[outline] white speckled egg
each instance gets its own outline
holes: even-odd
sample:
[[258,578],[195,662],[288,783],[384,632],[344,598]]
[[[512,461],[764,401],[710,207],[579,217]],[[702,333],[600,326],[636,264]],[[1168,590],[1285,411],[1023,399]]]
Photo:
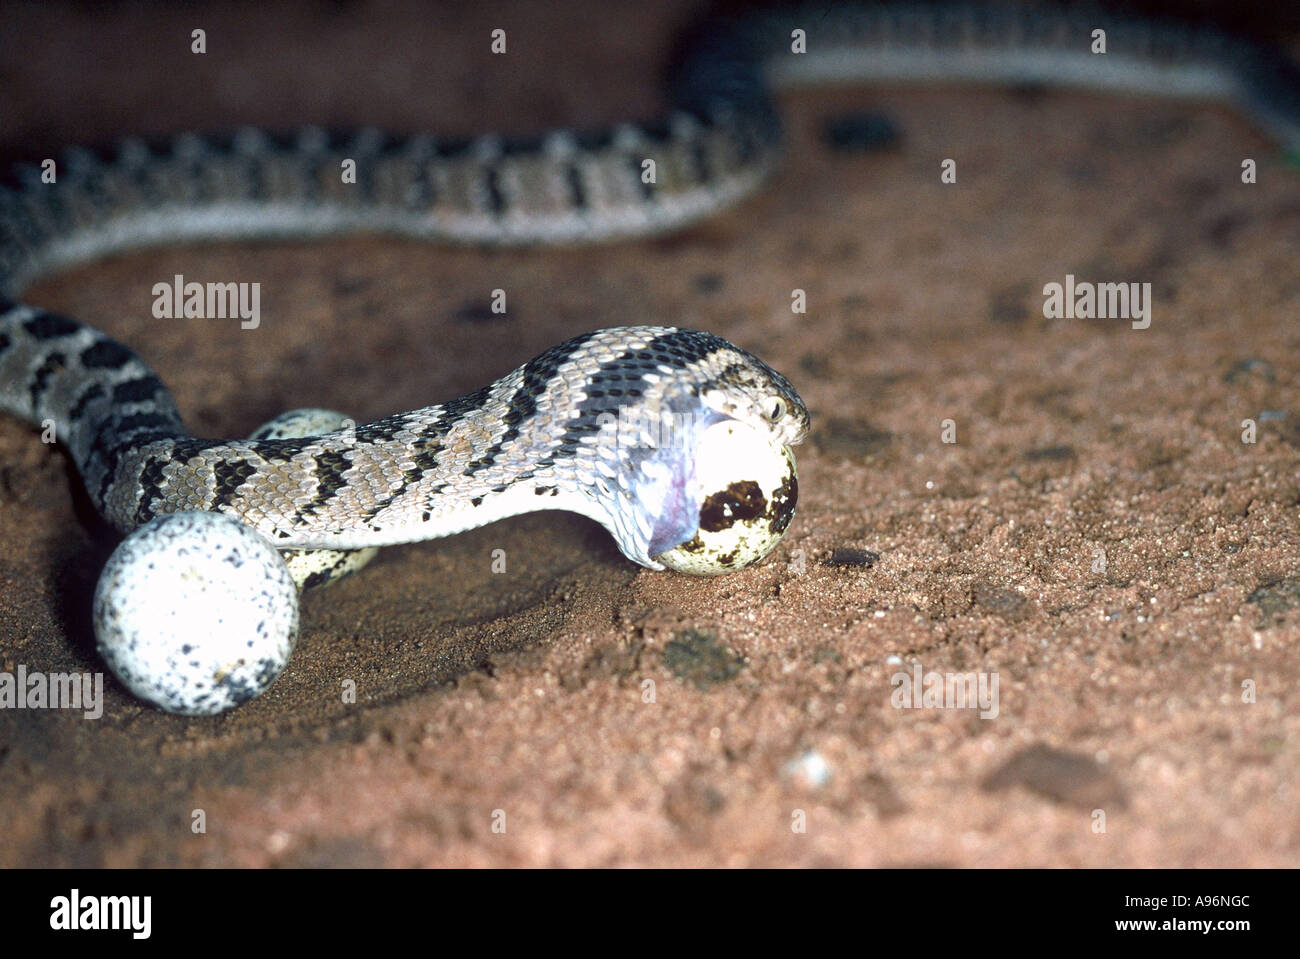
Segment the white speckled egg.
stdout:
[[794,456],[791,449],[760,430],[729,418],[705,430],[696,455],[696,479],[701,494],[698,532],[692,539],[653,558],[668,568],[693,575],[718,575],[738,570],[759,561],[772,551],[790,524],[797,503],[798,487]]
[[[298,588],[305,589],[327,585],[366,566],[379,553],[377,546],[353,550],[320,549],[316,550],[282,550],[281,553]],[[338,430],[346,425],[356,426],[352,419],[339,412],[322,408],[301,408],[287,411],[265,423],[248,437],[253,440],[309,437]]]
[[250,435],[250,439],[302,438],[335,431],[348,424],[355,426],[355,422],[344,414],[324,408],[298,408],[284,412],[260,426]]
[[242,704],[265,691],[286,666],[298,634],[298,599],[296,587],[279,552],[259,534],[230,517],[210,512],[186,512],[160,516],[130,533],[112,554],[98,582],[93,604],[93,621],[99,652],[113,672],[134,694],[168,712],[190,715],[213,715]]

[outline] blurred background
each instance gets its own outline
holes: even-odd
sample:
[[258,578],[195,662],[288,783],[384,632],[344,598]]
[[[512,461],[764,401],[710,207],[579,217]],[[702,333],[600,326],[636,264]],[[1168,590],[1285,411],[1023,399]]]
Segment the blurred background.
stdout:
[[[245,124],[287,129],[308,124],[336,127],[370,125],[401,132],[425,131],[461,137],[499,128],[523,133],[558,126],[597,127],[631,117],[650,117],[661,108],[660,83],[674,36],[710,11],[733,13],[774,4],[710,3],[697,0],[586,0],[543,4],[509,0],[433,3],[414,0],[319,0],[286,4],[253,2],[11,2],[0,5],[0,162],[43,157],[63,145],[104,143],[124,134],[160,135],[186,130],[217,131]],[[1292,2],[1238,2],[1234,0],[1142,0],[1121,5],[1125,10],[1211,22],[1258,39],[1294,44],[1300,25],[1300,4]],[[508,58],[489,55],[489,31],[505,26],[511,39]],[[190,53],[190,33],[198,27],[207,32],[207,54]],[[1060,6],[1037,0],[1019,5]]]

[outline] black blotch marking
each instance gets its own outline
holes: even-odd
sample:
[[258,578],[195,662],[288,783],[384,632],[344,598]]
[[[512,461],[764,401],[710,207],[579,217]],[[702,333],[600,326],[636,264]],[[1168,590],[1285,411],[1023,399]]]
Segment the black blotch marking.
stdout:
[[684,551],[693,553],[705,549],[704,544],[698,533],[690,540],[676,548]]
[[76,402],[69,411],[69,417],[75,421],[81,417],[90,403],[105,396],[105,389],[100,383],[92,383],[78,398]]
[[720,383],[732,384],[743,387],[757,387],[758,385],[755,381],[749,367],[742,362],[731,362],[724,367],[716,374],[716,378]]
[[256,467],[244,460],[221,461],[214,464],[214,477],[216,489],[211,509],[217,510],[231,503],[236,495],[239,487],[256,472]]
[[[164,413],[150,412],[142,412],[115,419],[112,424],[112,430],[120,436],[143,430],[148,430],[156,434],[155,438],[165,438],[172,435],[179,426],[173,416]],[[143,438],[133,437],[131,441],[133,446],[144,442]]]
[[116,477],[116,471],[122,451],[111,441],[110,430],[102,429],[96,433],[86,462],[102,461],[104,472],[97,491],[90,492],[97,508],[101,508]]
[[415,483],[428,473],[437,469],[439,454],[444,450],[440,442],[426,447],[412,456],[413,469],[406,472],[407,483]]
[[350,459],[338,452],[321,452],[314,457],[315,472],[317,487],[312,499],[301,511],[304,515],[316,512],[336,496],[348,483],[343,474],[353,467]]
[[39,401],[40,397],[48,387],[51,377],[57,372],[65,368],[66,356],[60,352],[53,352],[48,355],[34,374],[29,389],[31,406],[34,410],[39,408]]
[[164,479],[163,470],[171,460],[167,457],[151,457],[143,466],[139,482],[144,491],[135,513],[135,521],[138,526],[153,518],[153,504],[163,497],[159,491],[163,489]]
[[484,181],[487,193],[489,209],[493,215],[499,217],[505,212],[507,205],[500,184],[500,171],[496,166],[487,168],[484,174]]
[[476,496],[471,499],[472,506],[476,507],[480,506],[484,498],[480,496]]
[[165,391],[163,383],[154,374],[148,374],[141,377],[114,385],[112,399],[115,404],[142,402],[150,401],[158,394]]
[[317,570],[308,575],[303,584],[303,590],[308,589],[323,585],[329,582],[332,577],[330,570]]
[[769,514],[770,529],[778,535],[783,534],[790,524],[794,516],[798,500],[798,486],[797,477],[791,472],[779,487],[773,492]]
[[[676,368],[697,362],[721,349],[734,349],[725,341],[711,334],[690,330],[676,330],[653,337],[644,349],[629,349],[614,359],[602,365],[588,377],[588,383],[595,387],[578,406],[578,415],[568,422],[557,446],[538,462],[537,468],[549,467],[560,459],[572,457],[581,447],[583,437],[599,431],[601,415],[608,413],[618,414],[618,403],[610,403],[610,397],[640,396],[645,373],[657,373],[659,364]],[[564,344],[557,349],[566,349],[571,344]]]
[[214,688],[225,688],[234,705],[240,705],[254,698],[270,684],[279,673],[283,664],[278,664],[268,658],[260,661],[257,674],[250,680],[237,679],[230,673],[225,674],[214,682]]
[[588,199],[581,169],[575,164],[568,164],[565,170],[565,177],[568,187],[572,206],[579,210],[586,210],[588,206]]
[[23,327],[28,334],[35,339],[44,340],[73,335],[82,329],[81,325],[74,321],[54,314],[42,313],[37,316],[29,319],[23,323]]
[[104,339],[98,341],[83,351],[80,357],[80,361],[85,368],[92,369],[97,368],[116,369],[121,368],[134,359],[134,355],[129,349],[109,339]]
[[284,437],[286,438],[260,439],[256,441],[257,452],[269,462],[281,464],[287,463],[297,456],[303,453],[307,446],[316,441],[314,437]]
[[356,437],[359,443],[379,443],[393,440],[398,433],[411,428],[404,415],[395,415],[356,428]]
[[[420,482],[428,473],[437,467],[437,458],[444,446],[433,440],[412,457],[414,465],[403,472],[402,481],[398,488],[390,491],[367,509],[362,518],[362,522],[369,522],[409,489]],[[445,487],[440,487],[433,493],[439,493]],[[424,519],[428,519],[427,512]]]
[[508,427],[503,436],[479,457],[467,465],[463,472],[464,476],[471,477],[478,472],[491,466],[501,451],[521,434],[521,427],[536,411],[536,400],[545,390],[550,381],[556,377],[561,366],[566,363],[575,351],[590,340],[596,334],[592,333],[576,337],[549,350],[524,365],[519,387],[511,398],[509,408],[502,418]]
[[751,520],[763,515],[767,509],[768,502],[759,485],[755,481],[743,480],[731,484],[724,490],[716,492],[707,497],[701,507],[699,529],[708,532],[716,532],[729,528],[736,523]]
[[488,385],[457,398],[442,405],[438,422],[425,430],[425,435],[440,439],[448,433],[452,426],[463,418],[487,405],[492,396],[492,386]]

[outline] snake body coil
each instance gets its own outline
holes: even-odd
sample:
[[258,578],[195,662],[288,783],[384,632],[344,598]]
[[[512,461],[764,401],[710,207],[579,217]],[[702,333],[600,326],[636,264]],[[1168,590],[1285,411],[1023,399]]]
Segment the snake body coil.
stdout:
[[[35,423],[53,419],[98,510],[124,531],[170,511],[215,510],[235,516],[281,548],[358,548],[441,536],[535,508],[567,508],[593,517],[610,529],[629,558],[656,569],[655,555],[692,537],[698,517],[682,499],[691,479],[691,439],[724,417],[739,419],[787,446],[803,438],[809,414],[788,382],[756,358],[711,334],[652,325],[605,330],[570,339],[487,387],[448,403],[305,439],[222,441],[196,439],[186,431],[169,390],[131,350],[79,323],[15,301],[25,286],[51,270],[129,248],[206,239],[308,237],[362,231],[491,244],[557,243],[639,236],[678,228],[719,210],[756,188],[778,165],[779,126],[767,83],[918,79],[1067,85],[1228,100],[1256,118],[1288,149],[1300,149],[1300,79],[1290,61],[1211,31],[1086,12],[923,4],[894,8],[822,8],[696,30],[685,43],[672,78],[673,111],[666,121],[587,135],[559,132],[522,144],[491,135],[458,144],[367,131],[342,139],[311,128],[286,139],[246,130],[225,139],[183,135],[160,147],[129,139],[107,154],[74,151],[61,162],[57,184],[45,184],[36,168],[18,170],[0,192],[0,296],[0,378],[0,408]],[[617,425],[633,420],[678,422],[685,434],[680,444],[629,443]],[[1108,31],[1109,53],[1090,53],[1091,31],[1100,26]],[[356,183],[342,183],[338,173],[343,158],[356,160]],[[791,29],[806,30],[807,53],[791,52]],[[641,176],[647,158],[657,165],[653,183]]]

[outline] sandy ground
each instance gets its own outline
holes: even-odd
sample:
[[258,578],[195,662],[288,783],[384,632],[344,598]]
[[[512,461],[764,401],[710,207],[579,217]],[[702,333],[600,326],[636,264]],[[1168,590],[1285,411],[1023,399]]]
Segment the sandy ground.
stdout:
[[[218,719],[180,719],[143,706],[108,677],[102,719],[55,711],[0,710],[0,865],[674,865],[1293,866],[1300,862],[1300,272],[1300,175],[1257,130],[1226,109],[1081,94],[891,88],[785,96],[791,144],[785,169],[761,195],[704,226],[668,239],[577,250],[502,253],[381,240],[175,248],[122,257],[50,278],[29,292],[31,301],[92,322],[140,350],[172,387],[197,434],[240,436],[286,407],[323,405],[368,418],[445,399],[483,384],[572,333],[618,323],[674,323],[712,330],[758,353],[793,379],[814,414],[813,437],[798,450],[802,502],[787,537],[768,562],[724,579],[700,580],[633,567],[595,524],[561,513],[536,514],[449,539],[387,550],[366,572],[303,599],[303,632],[289,668],[265,697]],[[17,8],[0,15],[0,74],[9,93],[3,147],[12,155],[129,132],[314,121],[468,132],[604,122],[654,111],[664,44],[693,8],[542,11],[495,4],[413,25],[388,5],[342,5],[288,11],[136,8],[109,23],[91,6]],[[113,541],[93,522],[68,461],[23,424],[0,420],[0,669],[96,670],[89,597]],[[262,283],[262,327],[240,332],[235,321],[152,319],[150,288],[175,275]],[[1042,289],[1066,277],[1152,283],[1152,323],[1044,319]],[[915,669],[998,677],[997,718],[969,709],[893,708],[891,677]],[[892,149],[851,153],[826,146],[826,118],[883,110],[901,133]],[[206,60],[187,53],[188,31],[199,20],[210,30]],[[487,31],[508,27],[509,63],[487,56]],[[482,319],[490,290],[508,290],[508,316]],[[1240,183],[1242,157],[1258,160],[1258,184]],[[939,163],[956,158],[958,183],[940,184]],[[791,313],[792,289],[807,291],[807,314]],[[344,680],[357,683],[357,704],[340,701]],[[1257,442],[1242,443],[1244,419],[1257,422]]]

